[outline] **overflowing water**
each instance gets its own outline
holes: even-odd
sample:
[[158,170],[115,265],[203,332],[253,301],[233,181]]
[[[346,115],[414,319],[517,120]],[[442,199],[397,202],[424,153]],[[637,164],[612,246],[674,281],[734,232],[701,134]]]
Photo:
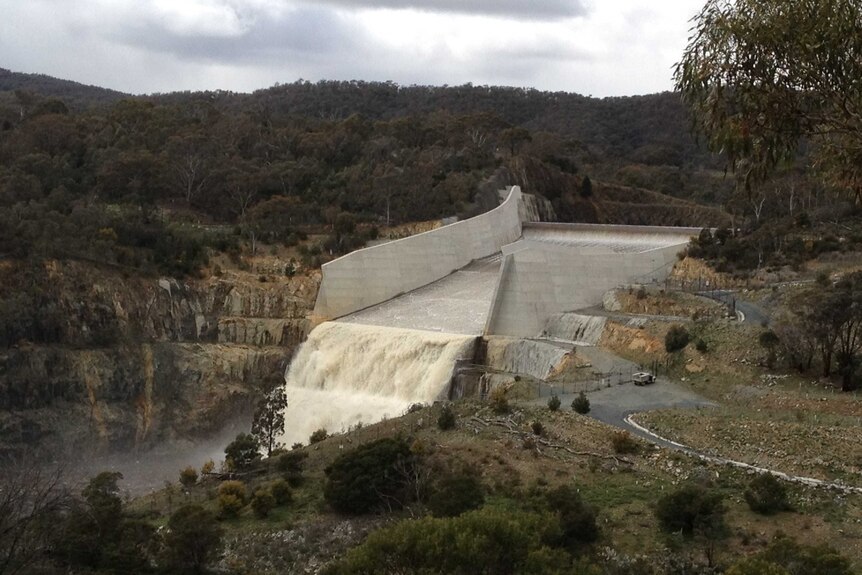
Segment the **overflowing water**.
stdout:
[[286,391],[289,405],[285,413],[285,434],[280,440],[288,446],[296,442],[307,443],[310,434],[321,427],[332,433],[345,430],[360,423],[366,424],[401,415],[413,403],[426,403],[445,398],[456,360],[472,358],[476,336],[334,322],[327,322],[316,327],[299,349],[286,373]]
[[566,340],[588,345],[597,345],[602,336],[607,319],[600,316],[591,316],[574,313],[553,314],[548,320],[542,335],[548,337]]

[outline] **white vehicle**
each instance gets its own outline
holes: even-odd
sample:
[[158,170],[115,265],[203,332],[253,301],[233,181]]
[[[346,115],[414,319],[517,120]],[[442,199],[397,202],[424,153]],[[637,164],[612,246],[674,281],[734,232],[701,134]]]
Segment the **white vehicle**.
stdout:
[[632,380],[635,385],[640,386],[651,384],[655,382],[655,376],[648,372],[637,372],[632,375]]

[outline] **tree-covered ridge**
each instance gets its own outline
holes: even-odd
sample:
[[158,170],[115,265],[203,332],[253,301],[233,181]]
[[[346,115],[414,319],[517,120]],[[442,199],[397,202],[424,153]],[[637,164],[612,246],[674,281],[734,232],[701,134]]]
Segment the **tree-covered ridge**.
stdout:
[[59,79],[42,74],[31,74],[16,72],[0,68],[0,97],[5,92],[17,92],[37,94],[44,96],[62,99],[73,110],[85,110],[98,105],[109,104],[129,96],[126,93],[91,85],[87,85],[72,81]]

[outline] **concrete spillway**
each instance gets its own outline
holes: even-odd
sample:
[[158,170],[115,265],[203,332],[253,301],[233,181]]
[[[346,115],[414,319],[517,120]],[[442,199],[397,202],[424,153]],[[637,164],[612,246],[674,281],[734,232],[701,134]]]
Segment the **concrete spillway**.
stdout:
[[476,338],[472,336],[336,322],[327,322],[315,328],[298,351],[286,373],[286,391],[289,403],[286,413],[285,433],[281,440],[288,446],[296,442],[306,442],[313,431],[323,427],[330,432],[341,431],[359,423],[374,423],[386,417],[400,416],[412,403],[429,403],[446,397],[455,361],[472,358]]
[[344,317],[337,321],[358,324],[384,326],[460,334],[482,335],[498,279],[501,261],[499,254],[475,262],[456,272],[438,281],[388,301]]

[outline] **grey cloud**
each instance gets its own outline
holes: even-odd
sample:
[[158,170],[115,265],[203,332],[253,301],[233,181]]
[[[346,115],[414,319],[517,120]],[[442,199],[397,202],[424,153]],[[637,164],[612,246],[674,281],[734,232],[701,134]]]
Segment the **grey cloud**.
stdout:
[[233,36],[198,34],[177,34],[168,30],[156,21],[143,19],[122,29],[111,32],[109,36],[112,41],[137,47],[156,52],[168,53],[185,60],[204,61],[231,64],[251,63],[256,64],[273,63],[293,56],[305,59],[322,59],[357,49],[364,36],[364,32],[356,27],[350,19],[341,16],[331,9],[311,7],[300,7],[277,16],[261,15],[244,19],[247,28],[241,33]]
[[422,0],[318,0],[318,4],[327,4],[347,8],[410,9],[422,11],[492,16],[534,20],[554,20],[584,16],[589,12],[583,0]]

